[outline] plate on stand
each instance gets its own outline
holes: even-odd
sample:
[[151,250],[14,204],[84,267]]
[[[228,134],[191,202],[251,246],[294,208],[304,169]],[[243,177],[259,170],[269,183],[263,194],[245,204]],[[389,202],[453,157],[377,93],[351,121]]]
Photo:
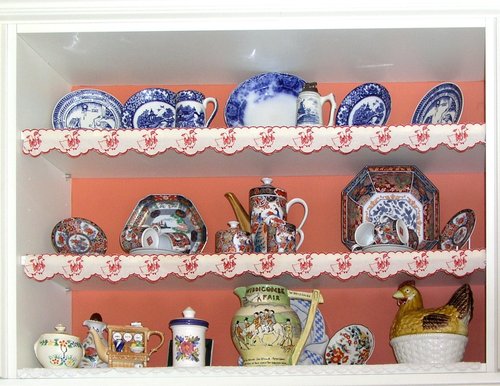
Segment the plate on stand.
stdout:
[[100,227],[96,224],[88,219],[77,217],[70,217],[62,220],[55,225],[52,231],[51,236],[53,246],[56,252],[63,254],[105,254],[107,249],[107,240],[106,236]]
[[422,99],[417,106],[412,119],[412,124],[449,124],[458,123],[462,114],[463,104],[463,98],[461,89],[456,84],[450,83],[442,83],[431,89]]
[[453,250],[462,248],[469,240],[474,230],[476,220],[474,211],[470,209],[463,209],[453,216],[442,230],[440,238],[440,250]]
[[141,241],[141,236],[144,229],[154,225],[159,226],[164,232],[179,233],[183,233],[188,237],[191,242],[191,247],[189,253],[194,254],[202,252],[207,240],[207,231],[206,226],[198,211],[191,201],[182,195],[172,194],[154,194],[146,197],[137,204],[126,223],[120,235],[120,243],[123,250],[128,253],[135,249],[142,248]]
[[325,354],[326,364],[341,365],[358,365],[365,364],[369,359],[373,353],[375,345],[375,341],[373,335],[369,329],[362,325],[353,324],[345,327],[335,333],[329,342]]
[[269,72],[257,75],[239,84],[235,90],[231,93],[226,104],[224,116],[227,127],[254,126],[296,126],[296,108],[298,94],[302,91],[305,81],[297,76],[289,74]]
[[52,117],[53,129],[65,129],[69,128],[78,129],[117,129],[121,127],[122,105],[114,96],[102,91],[93,89],[80,89],[67,94],[58,101],[53,111]]
[[122,119],[122,123],[125,128],[167,128],[175,126],[175,93],[169,90],[161,88],[146,88],[132,95],[125,103],[123,107]]
[[388,120],[391,110],[391,100],[390,95],[386,88],[380,84],[374,83],[365,83],[352,90],[342,101],[337,111],[336,118],[336,126],[359,126],[384,125]]

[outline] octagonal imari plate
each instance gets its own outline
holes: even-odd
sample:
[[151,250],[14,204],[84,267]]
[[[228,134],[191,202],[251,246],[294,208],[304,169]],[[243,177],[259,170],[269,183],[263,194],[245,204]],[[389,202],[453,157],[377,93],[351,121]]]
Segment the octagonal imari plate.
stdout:
[[404,220],[408,228],[415,231],[419,239],[418,249],[431,250],[439,241],[440,234],[439,219],[439,192],[432,182],[416,167],[411,166],[371,166],[363,168],[341,193],[342,210],[342,241],[350,249],[355,244],[354,233],[357,226],[366,221],[377,223],[383,215],[396,219],[400,218]]

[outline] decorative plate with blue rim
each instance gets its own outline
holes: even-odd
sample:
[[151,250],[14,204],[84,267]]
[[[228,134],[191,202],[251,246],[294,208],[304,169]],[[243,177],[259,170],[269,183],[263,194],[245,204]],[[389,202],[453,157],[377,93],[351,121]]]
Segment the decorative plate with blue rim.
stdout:
[[167,128],[175,126],[175,93],[169,90],[161,88],[146,88],[136,93],[129,98],[123,106],[122,123],[125,128]]
[[[324,355],[329,339],[325,331],[326,328],[323,316],[320,310],[316,308],[316,311],[312,327],[308,338],[298,361],[298,365],[325,365]],[[304,329],[306,324],[311,301],[300,299],[290,299],[290,306],[300,319],[302,329]],[[243,366],[243,359],[239,356],[238,361],[239,366]]]
[[384,125],[388,120],[391,110],[391,101],[390,94],[384,86],[376,83],[365,83],[355,88],[344,98],[339,107],[336,116],[336,125],[341,126],[357,126]]
[[431,89],[422,99],[415,110],[412,120],[412,124],[449,124],[458,123],[462,113],[463,105],[463,98],[461,90],[456,84],[450,83],[442,83]]
[[121,126],[122,105],[115,97],[103,91],[92,89],[80,89],[67,94],[58,101],[53,111],[52,118],[53,128],[60,129],[72,128],[79,129],[117,129]]
[[54,227],[51,234],[51,238],[52,244],[56,252],[63,254],[105,254],[107,249],[107,239],[102,229],[96,224],[88,219],[77,217],[71,217],[59,221]]
[[297,76],[283,73],[277,73],[271,72],[257,75],[239,84],[229,97],[225,107],[224,117],[227,127],[250,126],[296,126],[296,106],[298,94],[302,91],[305,81]]

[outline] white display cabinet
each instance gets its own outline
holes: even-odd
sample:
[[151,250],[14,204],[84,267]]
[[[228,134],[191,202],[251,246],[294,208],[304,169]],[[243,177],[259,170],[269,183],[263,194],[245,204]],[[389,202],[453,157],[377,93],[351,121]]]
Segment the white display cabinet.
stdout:
[[[303,12],[298,8],[252,12],[232,8],[216,9],[161,6],[158,13],[139,11],[136,5],[125,4],[122,9],[113,9],[106,1],[100,13],[96,4],[94,10],[66,3],[60,8],[50,3],[45,11],[28,2],[6,2],[1,20],[1,158],[2,176],[0,232],[1,248],[1,312],[0,325],[3,336],[0,349],[2,383],[47,385],[78,384],[128,385],[146,381],[153,386],[191,382],[225,385],[262,383],[331,385],[336,384],[486,384],[500,381],[498,358],[499,345],[498,254],[498,156],[497,45],[496,14],[479,8],[471,15],[463,10],[445,12],[432,8],[422,13],[396,8],[384,15],[361,10],[359,19],[354,8],[340,12],[320,8]],[[224,366],[194,370],[159,368],[129,370],[117,369],[92,372],[85,370],[55,372],[41,369],[33,354],[33,344],[41,333],[50,331],[57,322],[72,326],[72,291],[78,284],[57,280],[36,281],[24,274],[25,255],[54,253],[48,236],[54,224],[71,214],[71,178],[142,177],[141,155],[108,158],[92,153],[75,158],[55,151],[34,157],[22,153],[22,133],[24,129],[51,128],[51,112],[58,99],[75,86],[209,84],[236,84],[257,73],[267,71],[289,72],[323,83],[485,81],[485,143],[463,151],[445,148],[421,152],[402,149],[383,154],[367,151],[343,155],[325,150],[312,156],[292,151],[263,156],[259,151],[247,150],[230,157],[210,151],[197,156],[165,155],[144,159],[145,174],[154,177],[218,177],[271,175],[294,176],[298,163],[301,176],[353,175],[373,157],[383,163],[395,162],[418,163],[425,173],[485,172],[486,232],[485,269],[473,273],[471,281],[485,285],[485,363],[463,363],[447,366],[370,365],[357,367],[307,366],[272,368],[243,368]],[[345,283],[322,277],[321,286],[338,289]],[[196,287],[200,292],[214,285],[206,278]],[[320,168],[328,160],[336,161],[335,166]],[[172,280],[172,292],[184,284]],[[162,162],[175,162],[174,166],[161,168]],[[101,283],[95,287],[104,292],[107,286]],[[222,115],[225,101],[219,101]],[[230,161],[230,168],[220,167]]]

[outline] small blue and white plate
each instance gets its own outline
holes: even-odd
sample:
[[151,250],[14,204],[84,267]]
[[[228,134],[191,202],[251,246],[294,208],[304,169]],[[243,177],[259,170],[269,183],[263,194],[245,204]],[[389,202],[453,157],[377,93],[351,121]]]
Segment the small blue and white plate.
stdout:
[[169,90],[161,88],[146,88],[136,93],[129,98],[123,106],[122,123],[124,128],[167,128],[175,126],[175,93]]
[[60,129],[73,128],[80,129],[117,129],[121,126],[122,105],[115,97],[103,91],[92,89],[80,89],[67,94],[58,101],[53,111],[52,117],[53,129]]
[[365,83],[355,88],[344,98],[339,107],[336,116],[336,125],[341,126],[357,126],[384,125],[388,120],[391,110],[391,101],[390,94],[384,86],[376,83]]
[[463,96],[461,90],[456,84],[450,83],[442,83],[431,89],[422,99],[415,110],[412,120],[412,124],[451,124],[458,123],[462,114],[463,104]]
[[297,76],[283,73],[277,73],[271,72],[257,75],[239,84],[229,97],[225,107],[224,117],[227,127],[252,126],[296,126],[296,107],[298,94],[302,91],[305,81]]

